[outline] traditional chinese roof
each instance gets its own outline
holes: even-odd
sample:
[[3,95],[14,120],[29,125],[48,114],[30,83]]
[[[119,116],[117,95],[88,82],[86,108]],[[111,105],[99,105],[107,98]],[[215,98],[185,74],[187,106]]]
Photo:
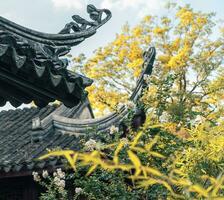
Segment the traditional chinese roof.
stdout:
[[[30,173],[34,170],[39,170],[54,167],[61,163],[61,160],[56,159],[40,161],[34,160],[47,152],[47,149],[61,148],[62,149],[71,149],[75,150],[79,149],[79,140],[77,137],[84,134],[87,134],[89,130],[93,129],[99,131],[106,131],[113,125],[119,125],[127,114],[128,112],[123,106],[118,113],[113,113],[105,117],[97,119],[91,119],[92,117],[84,119],[79,119],[79,117],[84,110],[89,107],[89,102],[85,100],[85,103],[80,104],[71,109],[67,108],[62,105],[58,107],[54,106],[47,106],[44,108],[27,108],[0,112],[0,176],[6,176],[11,173],[26,172]],[[142,73],[139,79],[131,97],[130,98],[131,101],[137,102],[142,93],[142,89],[147,86],[144,80],[144,76],[151,74],[155,57],[155,48],[150,48],[144,55],[145,60],[143,66]]]
[[[76,15],[72,17],[74,21],[69,23],[57,34],[50,34],[38,32],[18,25],[0,16],[0,106],[3,106],[8,101],[15,107],[19,106],[23,103],[29,103],[33,100],[37,106],[42,107],[46,106],[48,103],[57,100],[61,101],[68,107],[76,106],[80,101],[84,101],[87,95],[84,89],[92,84],[92,80],[76,73],[67,70],[68,62],[67,58],[61,58],[61,56],[65,56],[71,49],[71,47],[78,44],[94,34],[98,28],[104,24],[110,19],[111,15],[110,11],[105,9],[100,10],[91,5],[87,6],[87,12],[88,12],[92,21],[88,21]],[[104,12],[107,16],[102,19]]]
[[[13,22],[2,17],[0,17],[0,30],[3,30],[14,35],[20,36],[20,37],[40,44],[49,45],[54,45],[58,47],[61,46],[74,46],[80,43],[89,37],[96,33],[97,29],[106,23],[110,19],[112,15],[110,11],[106,9],[98,9],[92,5],[87,5],[87,13],[89,14],[91,21],[86,20],[77,15],[72,16],[73,21],[66,24],[64,28],[57,34],[44,33],[33,30],[19,25]],[[104,13],[107,16],[103,17]]]
[[35,159],[36,158],[44,153],[46,153],[46,149],[63,148],[69,148],[76,149],[78,142],[75,135],[68,135],[60,133],[56,131],[50,127],[45,129],[45,134],[46,134],[44,138],[37,137],[36,138],[34,128],[39,119],[44,124],[43,120],[48,120],[53,115],[58,115],[71,118],[78,118],[83,111],[83,110],[87,108],[91,111],[91,108],[88,101],[86,102],[71,109],[68,108],[63,105],[58,106],[56,105],[49,105],[41,109],[37,107],[20,109],[5,111],[0,112],[0,177],[4,174],[10,173],[23,172],[31,171],[35,169],[40,169],[48,167],[52,167],[58,164],[59,160],[48,161],[40,162],[36,162]]

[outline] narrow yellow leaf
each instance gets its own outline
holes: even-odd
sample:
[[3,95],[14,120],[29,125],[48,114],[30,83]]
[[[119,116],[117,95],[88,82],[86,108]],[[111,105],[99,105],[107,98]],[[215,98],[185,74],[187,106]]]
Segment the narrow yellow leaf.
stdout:
[[118,165],[119,161],[119,159],[118,155],[124,146],[124,142],[120,142],[117,147],[115,151],[113,161],[115,164],[116,165]]
[[149,141],[151,142],[145,145],[145,149],[148,151],[150,151],[152,147],[156,144],[159,138],[159,136],[155,136],[155,138],[151,141]]
[[87,176],[88,176],[94,172],[92,171],[96,171],[95,170],[98,166],[99,165],[94,165],[92,166],[91,166],[86,175]]
[[75,170],[76,168],[75,169],[75,164],[74,160],[71,153],[70,155],[69,152],[66,152],[65,155],[65,157],[69,163],[71,167]]
[[152,156],[164,159],[166,157],[161,154],[157,152],[151,151],[150,152],[150,153]]
[[140,138],[143,134],[142,130],[141,132],[138,133],[136,137],[135,135],[133,142],[131,142],[131,147],[135,147],[137,144]]
[[103,145],[102,148],[103,149],[108,149],[116,146],[118,144],[116,143],[112,143],[114,144]]
[[207,198],[209,196],[207,191],[205,189],[198,185],[192,185],[194,186],[190,186],[188,190],[192,192],[195,192],[199,194],[199,195]]
[[155,169],[151,167],[143,167],[143,171],[144,170],[148,173],[155,176],[162,177],[163,177],[163,174],[156,169]]
[[212,191],[212,195],[211,193],[212,197],[216,197],[217,195],[217,194],[223,185],[224,180],[224,176],[221,176],[221,175],[215,180],[217,180],[215,185]]
[[74,154],[77,152],[70,150],[62,150],[58,151],[52,151],[38,158],[38,160],[41,160],[46,159],[50,157],[59,157],[64,156],[65,158],[65,154]]
[[141,172],[141,168],[140,170],[141,166],[141,162],[136,154],[135,154],[130,150],[128,150],[128,154],[129,158],[134,165],[135,167],[136,173],[135,171],[135,176],[138,176]]
[[76,170],[76,166],[75,168],[76,164],[76,163],[78,159],[78,155],[80,154],[77,153],[73,155],[73,160],[74,166],[74,170]]
[[145,149],[138,147],[130,147],[130,149],[136,152],[146,153],[145,152],[147,151]]

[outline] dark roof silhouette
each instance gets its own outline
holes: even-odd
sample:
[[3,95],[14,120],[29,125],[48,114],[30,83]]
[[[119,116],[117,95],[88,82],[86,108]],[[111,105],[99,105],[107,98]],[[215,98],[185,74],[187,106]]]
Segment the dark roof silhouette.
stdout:
[[87,11],[90,15],[91,21],[88,21],[76,15],[72,17],[74,21],[67,24],[65,26],[58,34],[53,34],[43,33],[26,28],[12,22],[0,16],[0,106],[4,106],[8,100],[14,107],[18,107],[23,103],[29,104],[32,100],[38,107],[44,107],[50,102],[57,100],[61,101],[68,107],[73,107],[77,105],[87,97],[87,93],[84,89],[92,84],[92,80],[82,75],[67,70],[69,60],[63,57],[70,52],[71,47],[77,45],[89,37],[96,33],[97,29],[107,22],[111,17],[111,11],[104,9],[98,9],[91,5],[87,5]]
[[[47,152],[47,149],[61,148],[59,149],[71,149],[76,150],[80,149],[79,136],[87,133],[92,130],[106,132],[109,130],[112,125],[118,126],[127,115],[128,111],[125,107],[122,107],[118,113],[112,113],[102,118],[97,119],[93,119],[94,117],[88,100],[83,102],[72,108],[68,108],[62,104],[61,106],[49,105],[43,108],[28,108],[5,111],[0,112],[0,174],[8,173],[27,172],[31,173],[34,170],[38,170],[56,166],[61,164],[63,160],[54,159],[50,160],[38,161],[35,159]],[[145,60],[143,66],[142,73],[130,98],[130,101],[137,102],[142,93],[142,89],[147,86],[144,80],[144,75],[149,75],[151,74],[155,57],[155,48],[150,48],[144,55]],[[90,117],[84,119],[80,119],[81,114],[84,112],[87,107],[90,113]]]

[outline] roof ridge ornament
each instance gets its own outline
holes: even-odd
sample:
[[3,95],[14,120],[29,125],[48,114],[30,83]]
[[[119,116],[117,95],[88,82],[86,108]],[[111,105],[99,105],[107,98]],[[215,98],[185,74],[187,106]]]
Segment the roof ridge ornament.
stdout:
[[91,85],[93,81],[86,77],[67,70],[68,60],[60,57],[70,53],[71,47],[80,43],[89,37],[96,33],[97,29],[108,21],[111,17],[111,12],[106,9],[98,9],[92,5],[87,5],[87,13],[89,13],[91,21],[86,20],[77,15],[73,15],[72,17],[74,21],[69,23],[57,34],[52,34],[44,33],[32,30],[19,25],[0,16],[0,106],[4,105],[8,101],[15,107],[19,106],[23,103],[30,103],[32,100],[38,107],[44,107],[50,102],[57,100],[61,101],[68,107],[73,107],[77,105],[81,102],[85,101],[87,94],[85,88]]
[[[3,30],[28,40],[42,44],[46,45],[65,46],[73,46],[77,45],[89,37],[96,33],[97,29],[106,23],[112,16],[111,12],[106,9],[98,9],[92,5],[87,5],[87,14],[88,12],[92,21],[88,21],[77,15],[73,15],[72,18],[74,21],[67,24],[65,26],[58,34],[52,34],[40,32],[24,27],[13,22],[0,16],[0,30]],[[106,16],[103,18],[104,13]],[[73,31],[71,34],[71,29]]]

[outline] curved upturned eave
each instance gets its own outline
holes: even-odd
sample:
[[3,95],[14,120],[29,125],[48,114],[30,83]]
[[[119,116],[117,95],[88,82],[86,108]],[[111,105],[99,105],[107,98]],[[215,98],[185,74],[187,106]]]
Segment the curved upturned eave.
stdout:
[[[68,107],[72,107],[76,106],[79,102],[84,100],[86,96],[86,92],[84,90],[86,87],[91,85],[92,80],[85,77],[77,74],[68,70],[66,71],[67,75],[58,73],[51,70],[55,64],[52,61],[38,62],[38,59],[34,60],[31,58],[27,57],[25,52],[19,54],[17,50],[22,48],[22,44],[18,41],[11,37],[11,43],[15,42],[15,45],[4,44],[0,44],[0,106],[4,106],[8,100],[15,108],[19,106],[23,103],[29,103],[32,101],[36,102],[38,106],[43,107],[48,103],[53,101],[58,100],[62,102]],[[73,80],[71,80],[66,76],[73,77]],[[2,39],[4,42],[4,36]]]
[[104,11],[107,15],[107,17],[101,21],[101,23],[96,26],[93,26],[85,30],[78,32],[71,33],[67,34],[57,34],[45,33],[33,30],[17,24],[5,18],[0,16],[0,27],[1,27],[7,31],[20,36],[24,38],[38,42],[42,44],[52,45],[52,43],[57,46],[62,46],[66,45],[73,46],[78,44],[87,38],[91,36],[96,33],[96,30],[104,24],[110,19],[112,15],[110,11],[105,9],[104,10]]
[[[113,125],[118,125],[121,121],[126,116],[128,112],[125,108],[124,105],[118,112],[114,112],[106,116],[100,118],[92,119],[81,120],[70,118],[64,117],[57,115],[52,116],[53,125],[55,129],[71,132],[85,133],[88,129],[96,128],[97,126],[98,131],[105,130],[109,128]],[[152,71],[153,65],[155,58],[156,52],[154,47],[151,47],[148,51],[147,53],[149,54],[143,65],[145,64],[146,66],[143,70],[141,76],[140,76],[136,86],[130,98],[131,101],[136,102],[138,101],[138,99],[142,93],[142,89],[144,84],[144,75],[150,75]]]

